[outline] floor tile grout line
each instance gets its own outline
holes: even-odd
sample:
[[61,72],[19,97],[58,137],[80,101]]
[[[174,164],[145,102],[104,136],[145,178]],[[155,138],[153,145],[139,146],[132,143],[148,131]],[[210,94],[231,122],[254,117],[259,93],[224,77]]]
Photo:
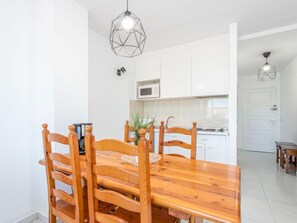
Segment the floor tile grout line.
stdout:
[[273,214],[273,212],[270,205],[268,201],[268,199],[263,186],[262,182],[257,169],[255,167],[255,163],[253,158],[253,165],[259,180],[261,185],[262,190],[264,194],[267,205],[268,203],[269,210],[271,214],[271,216],[272,216],[275,223],[276,223],[276,220]]

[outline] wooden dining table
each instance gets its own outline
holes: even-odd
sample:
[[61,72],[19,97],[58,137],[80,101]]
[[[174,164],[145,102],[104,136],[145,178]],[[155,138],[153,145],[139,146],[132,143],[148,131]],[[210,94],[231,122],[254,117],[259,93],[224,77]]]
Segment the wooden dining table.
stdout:
[[[236,223],[241,222],[241,210],[240,199],[241,195],[240,188],[241,177],[240,168],[236,166],[222,164],[205,161],[196,160],[173,156],[165,155],[161,155],[161,160],[151,164],[150,175],[151,173],[151,189],[152,203],[161,206],[179,211],[215,222],[220,222],[224,223],[229,222]],[[115,165],[128,170],[137,172],[138,168],[132,164],[123,161],[120,154],[112,152],[99,152],[97,155],[97,163],[102,164]],[[82,177],[86,179],[86,157],[81,154],[80,159]],[[55,168],[66,173],[70,171],[69,167],[56,162]],[[44,160],[40,160],[39,163],[45,165]],[[136,191],[131,188],[131,195]]]

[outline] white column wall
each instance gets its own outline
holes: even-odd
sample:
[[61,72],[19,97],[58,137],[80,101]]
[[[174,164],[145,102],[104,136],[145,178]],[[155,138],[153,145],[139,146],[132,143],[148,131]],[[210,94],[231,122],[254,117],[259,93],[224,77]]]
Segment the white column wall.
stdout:
[[297,90],[296,86],[297,82],[297,55],[281,72],[280,84],[280,88],[281,92],[280,91],[281,113],[281,128],[280,135],[281,141],[286,141],[293,142],[297,145],[297,102],[296,98],[297,94]]
[[229,134],[230,132],[229,143],[230,146],[229,151],[229,163],[235,165],[237,165],[237,83],[238,85],[237,78],[238,77],[237,70],[237,52],[238,40],[237,23],[232,23],[234,24],[230,24],[229,28],[230,38],[230,68],[229,91]]
[[62,133],[68,133],[68,125],[72,123],[83,122],[88,122],[88,12],[72,0],[53,0],[53,63],[54,85],[54,110],[55,120],[54,118],[55,131]]
[[[92,30],[89,30],[89,119],[94,125],[94,134],[98,139],[101,138],[111,137],[121,139],[124,137],[124,128],[125,120],[129,119],[129,100],[134,98],[136,89],[134,79],[134,64],[132,58],[124,58],[116,56],[112,51],[108,40]],[[125,67],[126,71],[122,76],[117,76],[117,69],[122,67]]]

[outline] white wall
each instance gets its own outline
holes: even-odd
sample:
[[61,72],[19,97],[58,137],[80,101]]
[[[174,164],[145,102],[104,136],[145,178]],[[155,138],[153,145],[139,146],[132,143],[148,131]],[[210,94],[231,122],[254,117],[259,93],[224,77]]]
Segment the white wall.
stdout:
[[[238,148],[241,149],[244,147],[244,124],[243,126],[244,120],[244,94],[245,90],[252,89],[257,89],[275,87],[276,89],[276,101],[278,109],[278,114],[279,116],[280,108],[280,76],[281,75],[277,74],[277,78],[275,80],[267,81],[258,81],[258,78],[256,72],[254,75],[248,76],[239,76],[238,83]],[[279,123],[280,120],[277,120],[278,131],[277,134],[277,139],[279,139],[280,132]]]
[[[31,148],[35,145],[32,139],[32,128],[31,123],[34,118],[32,96],[35,93],[31,90],[34,67],[34,28],[35,24],[34,15],[35,10],[33,1],[14,0],[12,1],[2,1],[0,9],[1,18],[0,23],[1,28],[0,41],[0,122],[2,127],[0,131],[0,137],[1,141],[0,150],[0,174],[1,178],[0,195],[0,223],[11,223],[30,212],[32,210],[31,193],[31,183],[30,179],[31,169]],[[9,25],[6,24],[9,20]]]
[[55,131],[62,133],[68,133],[68,125],[72,123],[87,122],[88,120],[88,12],[72,0],[53,0],[53,61],[54,83],[54,110],[55,120],[54,118]]
[[281,92],[280,96],[281,98],[281,116],[282,120],[281,127],[281,141],[288,141],[292,142],[297,143],[297,98],[296,100],[297,92],[297,56],[287,65],[287,67],[281,71],[281,82],[280,80]]
[[[133,59],[127,58],[116,57],[110,48],[108,39],[104,38],[99,34],[92,30],[89,30],[89,121],[93,123],[94,127],[94,135],[98,138],[115,137],[113,138],[123,139],[125,120],[129,119],[129,99],[133,99],[135,94],[134,73],[134,66]],[[123,66],[128,70],[121,76],[117,76],[116,71]]]
[[7,223],[15,222],[37,211],[47,215],[47,188],[45,174],[45,168],[39,165],[38,161],[43,158],[43,152],[41,134],[41,124],[47,122],[51,131],[58,131],[66,133],[68,125],[74,122],[88,121],[88,12],[71,0],[11,0],[1,4],[0,13],[3,19],[1,20],[0,53],[0,98],[1,106],[0,113],[2,128],[0,132],[1,139],[0,162],[1,187],[0,194],[0,223]]

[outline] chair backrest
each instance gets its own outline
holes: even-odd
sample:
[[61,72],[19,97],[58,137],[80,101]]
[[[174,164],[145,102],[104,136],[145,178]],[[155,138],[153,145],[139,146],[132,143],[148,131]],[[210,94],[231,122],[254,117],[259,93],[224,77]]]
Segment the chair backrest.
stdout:
[[[149,135],[148,139],[149,143],[149,150],[150,152],[154,152],[154,126],[152,123],[146,130],[146,131]],[[129,122],[127,119],[125,126],[124,137],[124,141],[128,143],[131,143],[135,141],[135,139],[134,137],[130,137],[130,133],[133,132],[133,131],[129,124]]]
[[[84,214],[83,195],[81,179],[80,162],[78,142],[77,134],[74,131],[74,126],[69,127],[70,132],[68,137],[57,133],[52,133],[47,129],[48,125],[46,124],[42,125],[43,129],[42,134],[47,177],[48,189],[48,200],[50,212],[50,218],[55,218],[54,216],[58,217],[67,222],[73,222],[80,223],[84,222]],[[56,203],[58,199],[59,199],[68,204],[74,206],[75,212],[75,219],[64,213],[59,209],[56,208]],[[68,144],[70,156],[66,155],[52,151],[52,143],[56,143],[66,145]],[[71,195],[61,189],[56,189],[56,181],[60,181],[73,188],[73,195]],[[55,163],[60,163],[69,167],[72,176],[69,175],[56,170],[54,167]]]
[[[197,135],[197,131],[196,122],[193,123],[193,127],[190,129],[188,129],[177,127],[164,128],[164,121],[161,121],[161,124],[159,130],[159,144],[158,153],[163,155],[164,151],[164,147],[167,146],[175,146],[190,150],[191,153],[190,158],[192,159],[196,159],[196,153]],[[174,140],[164,141],[164,136],[165,132],[166,134],[175,133],[191,136],[191,144],[187,143],[180,140]]]
[[[89,201],[89,222],[92,223],[98,222],[103,223],[123,223],[127,221],[112,215],[101,213],[98,210],[98,205],[100,205],[100,201],[110,203],[118,206],[129,211],[140,213],[141,223],[152,223],[151,204],[150,181],[149,148],[148,142],[145,138],[146,131],[143,129],[139,130],[140,136],[138,146],[132,145],[128,143],[112,139],[107,139],[96,141],[94,137],[91,133],[91,125],[86,128],[85,140],[87,163],[88,197]],[[96,151],[112,151],[127,155],[138,156],[138,174],[124,169],[112,164],[108,165],[100,165],[100,159],[98,164],[96,158]],[[117,190],[103,189],[98,189],[98,182],[104,181],[104,178],[114,179],[118,182],[120,181],[122,185],[132,182],[137,184],[139,189],[139,201],[130,198],[121,193]]]

